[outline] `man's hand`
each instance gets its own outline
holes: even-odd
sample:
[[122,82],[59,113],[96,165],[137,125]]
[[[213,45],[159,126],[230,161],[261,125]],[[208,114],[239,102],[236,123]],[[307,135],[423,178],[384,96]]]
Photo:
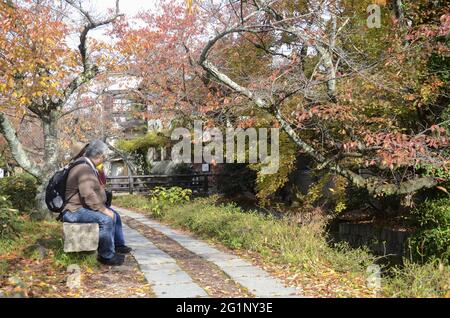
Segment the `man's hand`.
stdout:
[[107,208],[105,208],[105,209],[101,211],[104,214],[108,216],[113,219],[114,219],[114,212],[111,210]]

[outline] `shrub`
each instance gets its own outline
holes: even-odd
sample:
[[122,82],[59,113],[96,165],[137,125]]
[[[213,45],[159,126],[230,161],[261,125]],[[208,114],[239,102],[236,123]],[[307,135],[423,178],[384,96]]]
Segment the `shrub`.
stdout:
[[11,208],[11,204],[6,196],[0,196],[0,239],[11,239],[21,230],[22,221],[17,210]]
[[37,193],[37,181],[34,177],[29,174],[24,173],[13,176],[0,179],[0,195],[8,196],[13,208],[17,209],[21,212],[28,212],[32,210],[34,206],[35,202],[35,198]]
[[298,150],[295,144],[286,133],[280,133],[279,146],[279,168],[276,173],[266,174],[261,173],[262,163],[252,164],[249,166],[254,170],[258,172],[257,176],[255,189],[257,193],[257,197],[262,205],[268,205],[273,197],[289,180],[289,176],[296,168],[297,154]]
[[193,191],[189,189],[185,189],[178,187],[165,188],[163,187],[157,187],[152,190],[150,197],[150,208],[152,212],[155,217],[161,217],[164,212],[166,208],[181,204],[190,200],[190,197]]
[[256,172],[250,169],[247,164],[239,163],[235,163],[231,164],[227,164],[223,165],[223,169],[222,173],[217,176],[217,180],[218,190],[226,196],[233,196],[245,192],[254,192],[255,185],[256,179]]
[[427,200],[423,203],[417,209],[412,212],[412,219],[418,227],[418,231],[410,238],[410,246],[413,259],[416,259],[426,261],[436,258],[448,263],[450,258],[450,196],[436,198],[438,199]]

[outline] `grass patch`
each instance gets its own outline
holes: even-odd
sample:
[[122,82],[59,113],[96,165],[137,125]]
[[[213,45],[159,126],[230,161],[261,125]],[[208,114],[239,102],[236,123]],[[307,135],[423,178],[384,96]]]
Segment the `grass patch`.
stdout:
[[[329,247],[324,232],[325,223],[317,223],[306,226],[300,226],[286,220],[277,219],[271,216],[264,216],[257,212],[245,212],[233,204],[224,204],[216,205],[214,196],[209,198],[200,198],[183,205],[167,209],[161,217],[167,222],[187,228],[204,238],[213,238],[233,249],[244,249],[257,252],[273,262],[283,264],[287,263],[311,269],[320,266],[332,267],[336,271],[344,272],[351,271],[365,271],[366,267],[374,261],[374,257],[362,249],[352,249],[344,244],[336,245],[334,249]],[[125,207],[148,209],[149,203],[145,197],[136,195],[116,197],[115,203]]]
[[[25,220],[20,231],[14,239],[6,239],[0,240],[0,258],[26,258],[32,260],[36,260],[45,257],[49,257],[56,267],[66,267],[71,264],[77,264],[82,267],[91,268],[98,266],[95,254],[89,253],[65,253],[63,250],[63,240],[61,223],[54,221],[37,221]],[[5,274],[8,268],[7,263],[4,259],[0,265],[0,273]]]
[[[327,237],[325,231],[325,224],[318,222],[303,226],[284,220],[276,219],[270,216],[264,216],[256,212],[245,212],[235,205],[231,204],[216,205],[216,197],[200,198],[179,206],[166,208],[163,213],[156,215],[152,212],[151,202],[147,197],[140,195],[129,195],[115,198],[115,204],[128,208],[134,208],[159,218],[171,224],[185,228],[205,239],[213,239],[233,249],[253,251],[260,255],[264,261],[273,264],[286,265],[314,277],[319,284],[323,273],[337,273],[342,276],[338,279],[343,281],[351,277],[358,277],[360,283],[365,281],[367,266],[375,262],[375,257],[365,249],[354,249],[342,243],[331,246],[327,243]],[[382,295],[388,297],[443,297],[448,289],[448,266],[439,271],[434,264],[421,265],[406,263],[405,267],[391,269],[389,278],[383,278],[382,283],[383,288]]]
[[63,253],[63,240],[61,223],[54,221],[31,221],[29,216],[24,216],[20,230],[13,238],[0,240],[0,292],[11,297],[57,297],[80,297],[77,290],[72,291],[66,286],[67,272],[67,267],[72,264],[78,264],[83,271],[91,272],[99,267],[95,255],[86,253]]
[[402,268],[396,267],[391,270],[391,276],[386,278],[386,282],[384,288],[383,293],[388,296],[393,297],[416,298],[441,297],[450,297],[450,267],[444,265],[437,260],[422,264],[415,263],[405,260],[404,266]]

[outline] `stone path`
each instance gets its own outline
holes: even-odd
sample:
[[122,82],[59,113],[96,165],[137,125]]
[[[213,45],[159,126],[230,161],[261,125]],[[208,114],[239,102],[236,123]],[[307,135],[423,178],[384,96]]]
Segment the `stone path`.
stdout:
[[136,231],[123,224],[123,228],[127,243],[133,250],[132,254],[138,263],[146,279],[152,286],[153,291],[157,297],[185,298],[190,297],[198,297],[207,296],[207,293],[193,281],[191,277],[183,271],[176,263],[176,261],[164,252],[157,248],[147,239]]
[[[255,297],[300,297],[295,288],[285,287],[281,281],[272,277],[268,273],[246,261],[234,255],[220,251],[204,242],[161,224],[138,213],[115,207],[122,215],[137,221],[150,228],[163,234],[183,247],[215,265],[238,284],[244,287]],[[134,249],[132,253],[149,283],[153,285],[153,290],[157,297],[208,297],[208,293],[202,288],[184,271],[178,265],[175,259],[157,247],[148,239],[137,231],[124,224],[124,233],[128,245]]]
[[155,230],[135,219],[122,215],[122,221],[132,228],[136,230],[146,238],[152,242],[155,246],[165,252],[175,260],[180,268],[193,278],[193,281],[206,291],[210,297],[220,298],[249,297],[254,297],[249,293],[247,289],[237,283],[222,271],[219,267],[196,254],[188,250],[178,243],[160,232]]

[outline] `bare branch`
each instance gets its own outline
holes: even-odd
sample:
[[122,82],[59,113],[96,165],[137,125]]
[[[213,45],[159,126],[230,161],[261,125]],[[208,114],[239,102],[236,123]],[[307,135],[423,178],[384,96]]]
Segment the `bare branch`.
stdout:
[[95,21],[89,13],[73,0],[64,0],[69,4],[76,9],[86,18],[87,22],[80,34],[80,43],[78,47],[81,57],[83,68],[83,72],[72,81],[66,89],[64,95],[66,100],[72,95],[75,90],[83,84],[94,78],[98,73],[98,69],[95,65],[91,65],[88,60],[87,55],[87,38],[89,31],[93,30],[101,26],[109,24],[115,21],[119,17],[124,16],[119,11],[119,0],[116,0],[116,10],[115,14],[111,17],[100,21]]
[[255,94],[247,88],[240,85],[218,70],[212,63],[205,59],[201,65],[201,66],[214,77],[219,81],[232,89],[237,92],[245,96],[251,100],[254,101],[257,106],[261,108],[268,108],[269,106],[267,102],[263,99]]

